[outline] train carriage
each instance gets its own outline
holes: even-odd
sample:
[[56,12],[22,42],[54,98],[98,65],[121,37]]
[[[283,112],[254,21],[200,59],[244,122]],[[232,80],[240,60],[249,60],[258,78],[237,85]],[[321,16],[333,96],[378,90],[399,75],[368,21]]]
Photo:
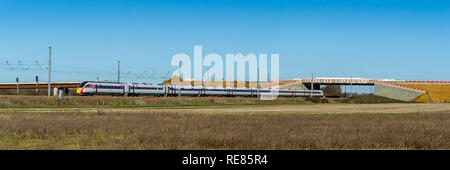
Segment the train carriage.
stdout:
[[179,88],[181,95],[190,96],[203,96],[205,93],[205,88],[201,86],[183,86]]
[[160,96],[165,95],[167,90],[165,85],[155,85],[137,84],[129,84],[128,86],[130,90],[129,89],[129,94],[130,96],[149,95]]
[[231,94],[232,93],[230,88],[216,87],[206,87],[205,90],[205,95],[208,96],[230,96]]

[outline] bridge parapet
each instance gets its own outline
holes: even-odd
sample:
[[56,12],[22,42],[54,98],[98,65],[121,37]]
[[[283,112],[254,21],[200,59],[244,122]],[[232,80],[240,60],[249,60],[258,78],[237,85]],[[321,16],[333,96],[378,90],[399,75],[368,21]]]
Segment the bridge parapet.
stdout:
[[[38,89],[44,88],[42,89],[48,88],[48,82],[38,82],[40,83],[32,82],[25,82],[21,83],[0,83],[0,89],[16,89],[18,85],[20,89],[33,89],[40,88]],[[51,87],[64,88],[77,88],[81,82],[52,82],[51,85]]]
[[[356,78],[325,78],[317,77],[319,78],[314,78],[313,81],[315,83],[321,84],[340,85],[348,85],[352,84],[357,85],[372,85],[378,80],[374,79]],[[303,78],[299,79],[295,79],[305,83],[311,83],[312,79],[313,78]]]

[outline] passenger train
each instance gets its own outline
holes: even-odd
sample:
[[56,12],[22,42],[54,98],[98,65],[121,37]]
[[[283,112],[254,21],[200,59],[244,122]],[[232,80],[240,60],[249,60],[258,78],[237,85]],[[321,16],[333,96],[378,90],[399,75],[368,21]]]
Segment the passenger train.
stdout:
[[[153,85],[130,83],[116,83],[110,82],[88,81],[84,81],[79,86],[77,90],[77,95],[88,96],[96,95],[131,96],[151,95],[156,96],[175,96],[179,95],[186,96],[234,96],[255,97],[266,94],[270,94],[271,89],[244,88],[218,87],[190,86],[159,85]],[[282,89],[278,89],[278,97],[304,97],[311,96],[311,92],[313,97],[323,97],[323,90],[300,90]]]

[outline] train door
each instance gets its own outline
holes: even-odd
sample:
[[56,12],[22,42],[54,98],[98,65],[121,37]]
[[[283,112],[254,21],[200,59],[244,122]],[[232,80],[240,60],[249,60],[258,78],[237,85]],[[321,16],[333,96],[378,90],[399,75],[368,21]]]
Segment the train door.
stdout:
[[172,95],[176,95],[177,93],[176,89],[178,88],[176,86],[172,86],[171,89],[171,91]]
[[124,92],[124,94],[127,94],[128,96],[129,92],[129,86],[130,85],[126,84],[123,86]]
[[168,95],[168,86],[163,85],[164,92],[163,96],[164,94],[164,97],[167,97]]
[[201,96],[205,94],[205,88],[204,87],[200,87],[199,89],[199,93],[198,96]]
[[133,94],[134,93],[133,86],[134,85],[128,85],[127,88],[129,94]]

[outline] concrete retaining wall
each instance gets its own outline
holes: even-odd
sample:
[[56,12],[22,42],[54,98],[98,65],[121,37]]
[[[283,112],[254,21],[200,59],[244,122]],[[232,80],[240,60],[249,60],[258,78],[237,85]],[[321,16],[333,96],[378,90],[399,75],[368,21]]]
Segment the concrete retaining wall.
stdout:
[[374,92],[375,95],[381,96],[393,99],[409,102],[426,93],[425,91],[420,91],[407,88],[388,84],[380,83],[375,83]]

